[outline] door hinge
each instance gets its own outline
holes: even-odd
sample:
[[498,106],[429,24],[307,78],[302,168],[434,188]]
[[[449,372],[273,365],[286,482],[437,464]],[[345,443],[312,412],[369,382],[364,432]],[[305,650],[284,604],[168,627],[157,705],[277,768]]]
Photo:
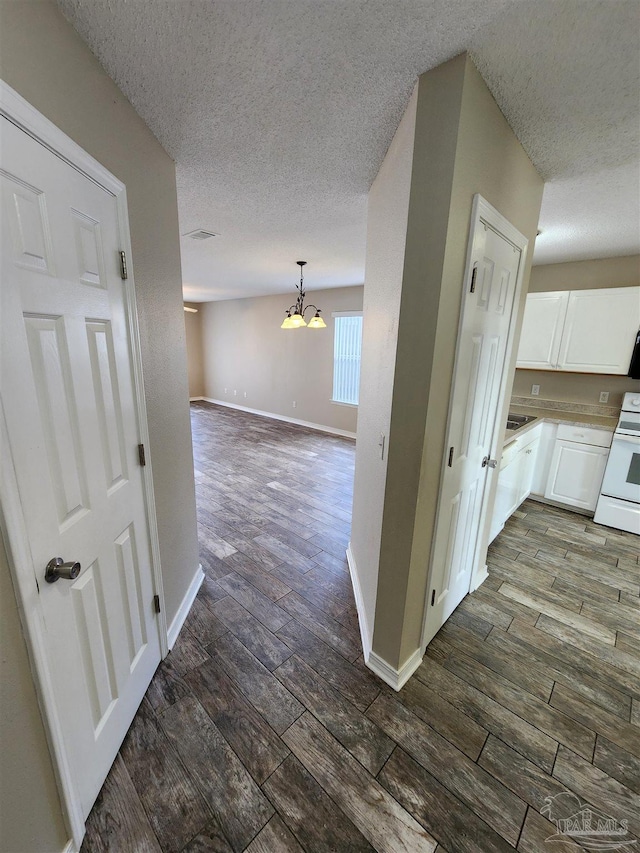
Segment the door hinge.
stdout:
[[448,467],[452,467],[454,451],[454,447],[451,447],[449,451],[448,463]]
[[153,605],[155,613],[161,613],[160,599],[159,595],[154,595],[153,600]]
[[144,444],[139,444],[138,447],[139,464],[144,467],[146,464],[145,449]]
[[121,278],[124,280],[128,279],[127,261],[126,256],[126,251],[119,251],[120,271]]
[[470,293],[474,293],[475,291],[476,280],[477,274],[477,264],[474,264],[473,271],[472,269],[472,274],[470,288]]
[[432,607],[435,603],[436,590],[434,589],[432,592],[431,601],[431,605]]

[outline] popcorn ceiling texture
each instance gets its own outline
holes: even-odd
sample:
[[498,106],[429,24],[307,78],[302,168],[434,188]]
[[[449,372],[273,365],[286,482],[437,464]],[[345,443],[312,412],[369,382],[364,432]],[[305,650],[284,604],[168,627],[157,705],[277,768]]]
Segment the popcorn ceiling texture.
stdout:
[[546,184],[539,226],[542,232],[536,244],[534,263],[550,263],[637,253],[640,240],[640,3],[590,0],[545,0],[541,2],[517,3],[488,26],[474,40],[469,50],[493,95]]
[[202,243],[182,238],[184,293],[191,300],[230,298],[293,290],[299,257],[310,261],[304,276],[309,290],[363,282],[367,195],[419,74],[468,49],[504,113],[541,175],[548,181],[535,257],[537,264],[638,252],[639,48],[639,7],[635,0],[377,0],[87,0],[57,0],[60,7],[177,164],[181,233],[204,227],[220,235]]

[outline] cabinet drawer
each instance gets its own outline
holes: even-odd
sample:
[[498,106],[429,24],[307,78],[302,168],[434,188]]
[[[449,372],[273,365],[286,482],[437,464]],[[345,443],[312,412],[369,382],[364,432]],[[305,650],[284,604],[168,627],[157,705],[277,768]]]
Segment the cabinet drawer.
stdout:
[[500,465],[500,470],[504,469],[513,459],[517,454],[536,441],[541,437],[542,433],[543,423],[539,422],[533,427],[522,434],[519,434],[503,448]]
[[598,446],[601,447],[610,447],[612,442],[613,433],[607,430],[588,427],[572,426],[564,424],[559,424],[557,432],[557,439]]
[[502,454],[500,462],[500,470],[502,470],[510,464],[517,454],[519,449],[517,438],[504,448]]

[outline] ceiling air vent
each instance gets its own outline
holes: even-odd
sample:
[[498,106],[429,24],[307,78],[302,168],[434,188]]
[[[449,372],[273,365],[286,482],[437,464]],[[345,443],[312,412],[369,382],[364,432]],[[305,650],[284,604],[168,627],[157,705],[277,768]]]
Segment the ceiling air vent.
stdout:
[[205,240],[217,236],[215,233],[200,229],[187,233],[182,236],[191,238],[195,240]]

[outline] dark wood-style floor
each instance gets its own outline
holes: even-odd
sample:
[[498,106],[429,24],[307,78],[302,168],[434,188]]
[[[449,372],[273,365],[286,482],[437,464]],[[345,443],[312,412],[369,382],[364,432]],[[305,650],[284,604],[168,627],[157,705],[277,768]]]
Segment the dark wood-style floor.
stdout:
[[354,603],[344,553],[348,541],[355,445],[350,441],[207,404],[192,406],[201,553],[206,578],[173,651],[160,666],[89,819],[83,851],[160,851],[277,853],[365,851],[429,853],[489,853],[579,849],[574,842],[545,844],[556,828],[541,814],[546,798],[567,791],[618,820],[628,819],[630,836],[640,838],[640,582],[637,537],[599,527],[587,518],[531,502],[524,503],[489,551],[490,578],[465,600],[433,641],[418,672],[397,695],[363,665]]

